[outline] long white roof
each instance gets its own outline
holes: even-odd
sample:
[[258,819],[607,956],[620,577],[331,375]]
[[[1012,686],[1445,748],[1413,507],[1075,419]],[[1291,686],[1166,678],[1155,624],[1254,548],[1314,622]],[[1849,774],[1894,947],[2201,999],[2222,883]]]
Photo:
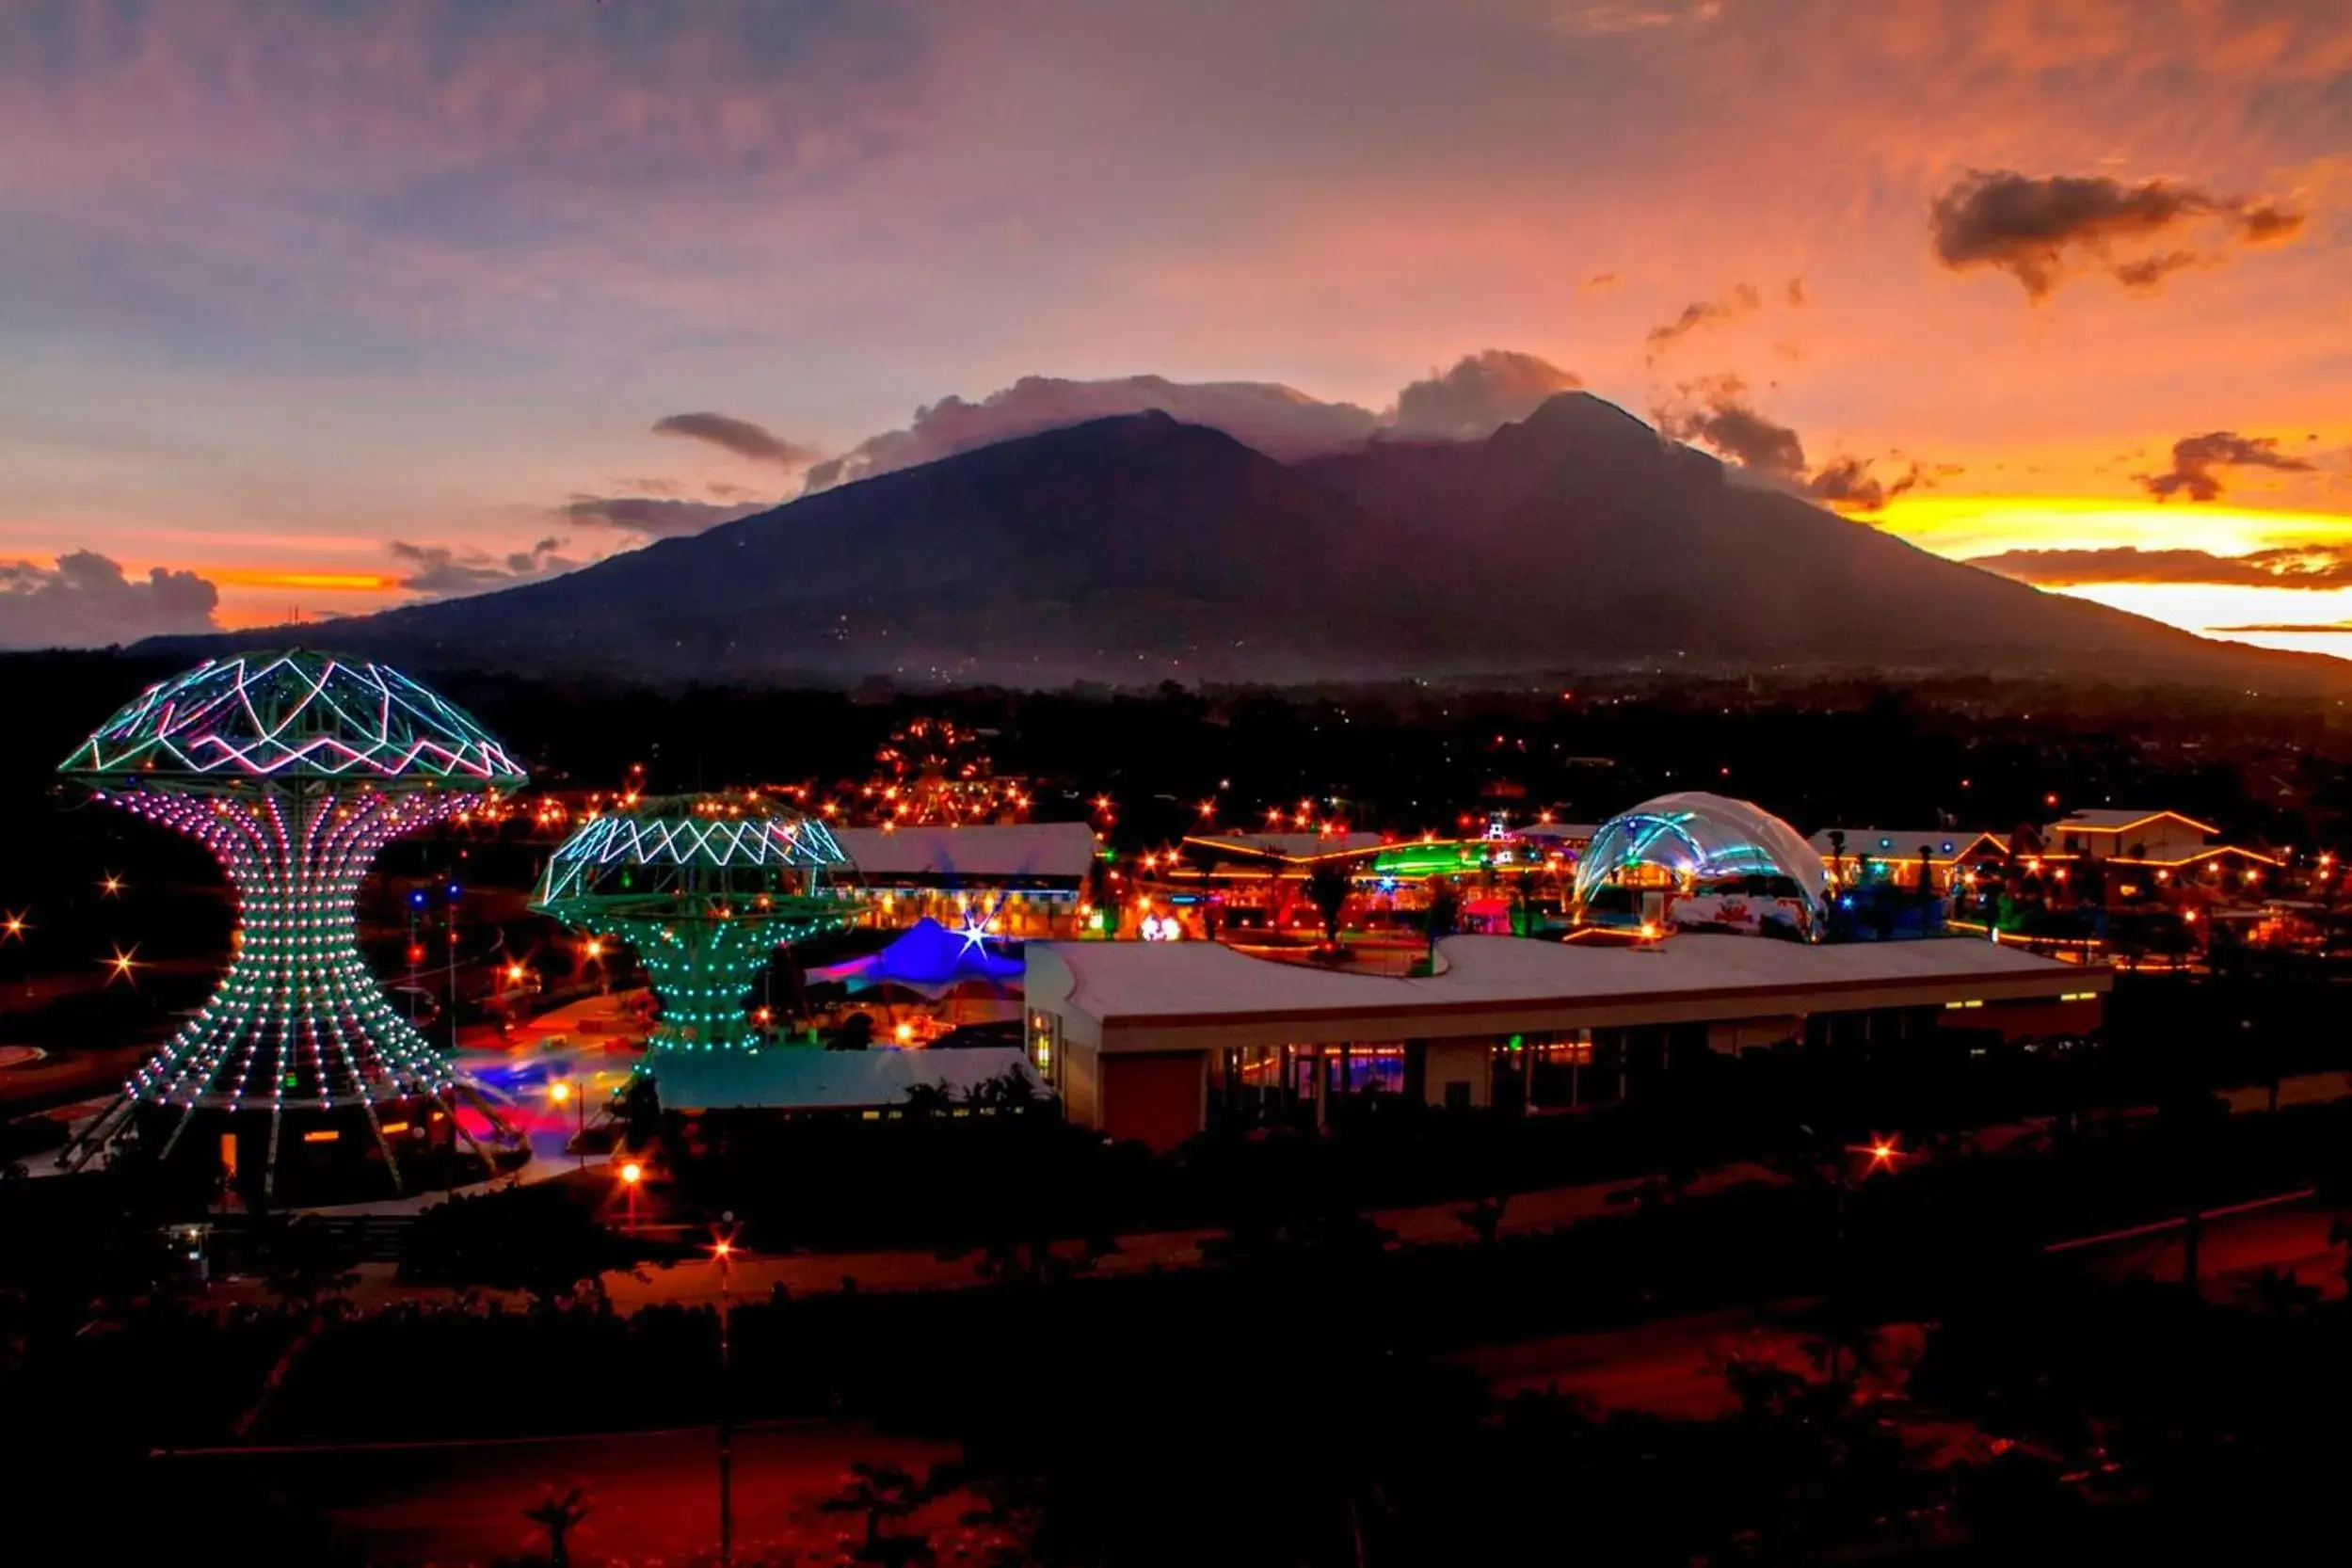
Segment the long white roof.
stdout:
[[1098,849],[1094,830],[1085,823],[1038,823],[1032,824],[845,828],[835,830],[834,838],[868,879],[900,876],[1075,880],[1083,878]]
[[[1855,1007],[1925,1005],[1978,997],[2030,999],[2108,989],[2108,970],[2057,962],[1989,941],[1957,938],[1816,946],[1739,936],[1679,935],[1647,947],[1605,947],[1496,936],[1453,936],[1440,943],[1443,972],[1415,979],[1368,976],[1252,957],[1216,943],[1060,942],[1029,944],[1030,1000],[1076,1008],[1114,1032],[1119,1027],[1381,1021],[1402,1032],[1474,1032],[1480,1017],[1498,1019],[1495,1028],[1560,1027],[1585,1017],[1611,1023],[1630,1015],[1727,1018]],[[1518,1021],[1536,1014],[1560,1015],[1542,1023]],[[1064,993],[1056,968],[1069,977]]]

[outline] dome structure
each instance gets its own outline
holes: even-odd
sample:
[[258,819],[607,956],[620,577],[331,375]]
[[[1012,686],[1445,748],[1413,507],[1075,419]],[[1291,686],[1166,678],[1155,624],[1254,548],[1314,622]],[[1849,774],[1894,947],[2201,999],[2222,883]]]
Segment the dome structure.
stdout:
[[469,792],[520,787],[526,776],[497,740],[468,714],[392,667],[304,649],[235,655],[211,661],[152,687],[111,717],[60,765],[60,774],[91,786],[142,784],[195,791],[270,780],[341,780],[387,790],[443,786]]
[[1703,792],[1670,793],[1643,802],[1600,826],[1576,868],[1576,895],[1580,902],[1631,868],[1649,867],[1688,883],[1753,875],[1793,882],[1816,921],[1823,915],[1828,878],[1822,859],[1789,824],[1751,802]]

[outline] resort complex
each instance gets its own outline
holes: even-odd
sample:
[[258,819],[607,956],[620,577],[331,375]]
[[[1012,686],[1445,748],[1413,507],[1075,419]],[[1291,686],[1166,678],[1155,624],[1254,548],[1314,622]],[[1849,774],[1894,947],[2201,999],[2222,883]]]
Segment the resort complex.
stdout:
[[[2033,1048],[2097,1039],[2117,968],[2193,966],[2214,941],[2294,942],[2299,910],[2280,856],[2219,841],[2213,826],[2171,811],[2085,810],[2021,830],[1826,828],[1806,835],[1754,802],[1697,791],[1656,795],[1591,825],[1493,808],[1452,837],[1365,829],[1310,810],[1154,847],[1121,844],[1107,800],[1085,821],[1027,821],[1028,786],[983,771],[954,789],[888,746],[884,778],[843,808],[795,786],[648,796],[634,776],[608,793],[525,795],[526,773],[478,723],[392,668],[299,650],[217,660],[149,690],[92,734],[60,769],[75,790],[204,843],[227,871],[243,920],[219,990],[76,1131],[59,1158],[76,1167],[127,1135],[167,1156],[185,1145],[269,1195],[290,1163],[376,1161],[392,1191],[420,1158],[492,1160],[516,1141],[492,1094],[424,1031],[416,889],[409,896],[409,980],[391,1001],[363,953],[354,908],[367,868],[390,840],[452,822],[525,833],[516,847],[537,857],[527,912],[552,921],[539,963],[617,997],[631,1064],[621,1080],[576,1086],[581,1138],[620,1096],[652,1093],[670,1110],[898,1119],[911,1107],[1002,1091],[1107,1137],[1163,1150],[1230,1126],[1320,1126],[1368,1096],[1486,1114],[1560,1115],[1673,1093],[1709,1059]],[[502,1031],[531,1016],[544,977],[510,958],[492,966]]]

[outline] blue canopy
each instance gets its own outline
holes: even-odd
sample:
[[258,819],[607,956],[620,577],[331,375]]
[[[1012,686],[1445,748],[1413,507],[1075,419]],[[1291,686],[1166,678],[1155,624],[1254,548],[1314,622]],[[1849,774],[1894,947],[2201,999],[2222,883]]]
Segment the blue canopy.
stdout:
[[808,971],[810,980],[843,982],[854,991],[891,983],[918,992],[936,995],[969,980],[998,985],[1020,980],[1025,970],[1023,961],[991,949],[992,938],[976,927],[953,932],[926,917],[880,952],[856,959]]

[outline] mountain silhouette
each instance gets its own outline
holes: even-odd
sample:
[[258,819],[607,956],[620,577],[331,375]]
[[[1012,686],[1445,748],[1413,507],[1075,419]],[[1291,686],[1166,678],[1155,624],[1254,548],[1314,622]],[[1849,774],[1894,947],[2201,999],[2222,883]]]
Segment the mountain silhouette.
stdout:
[[[1782,492],[1732,482],[1723,466],[1589,393],[1567,392],[1479,443],[1373,442],[1351,452],[1286,465],[1223,433],[1151,412],[1034,434],[830,489],[689,537],[667,539],[548,582],[335,622],[336,647],[430,666],[735,680],[841,680],[875,675],[1019,684],[1496,677],[1594,667],[1880,669],[2225,682],[2332,680],[2338,662],[2224,644],[1954,563]],[[169,642],[179,648],[283,642],[281,630]]]

